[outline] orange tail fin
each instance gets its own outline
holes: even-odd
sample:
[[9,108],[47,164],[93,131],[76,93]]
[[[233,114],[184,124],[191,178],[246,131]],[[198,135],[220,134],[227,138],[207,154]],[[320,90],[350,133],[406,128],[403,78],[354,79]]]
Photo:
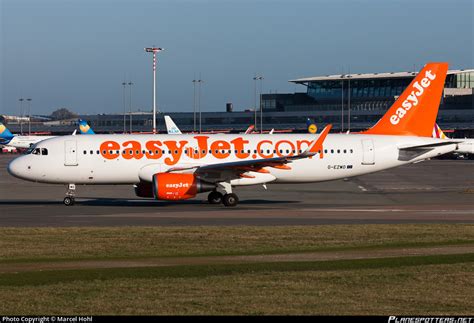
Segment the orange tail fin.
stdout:
[[439,107],[441,96],[443,92],[445,80],[448,68],[448,63],[428,63],[415,78],[380,120],[374,126],[363,133],[364,134],[397,135],[407,135],[427,137],[432,137],[433,124],[435,124]]

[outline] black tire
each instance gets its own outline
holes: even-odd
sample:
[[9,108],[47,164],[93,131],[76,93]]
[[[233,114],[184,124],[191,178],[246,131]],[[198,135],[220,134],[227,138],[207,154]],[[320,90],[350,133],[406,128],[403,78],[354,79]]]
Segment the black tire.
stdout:
[[208,202],[211,204],[218,204],[222,203],[223,197],[223,196],[220,192],[214,191],[213,191],[209,193],[208,198]]
[[75,201],[73,197],[65,197],[63,201],[64,205],[69,206],[70,206],[74,205]]
[[225,194],[223,197],[223,204],[227,207],[234,207],[238,204],[239,200],[237,195],[232,193],[228,194]]

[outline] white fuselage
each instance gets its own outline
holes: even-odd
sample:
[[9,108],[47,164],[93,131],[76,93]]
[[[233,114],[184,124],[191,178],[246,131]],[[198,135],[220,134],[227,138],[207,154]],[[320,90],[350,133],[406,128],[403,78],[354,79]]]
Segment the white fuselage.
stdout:
[[[43,154],[30,154],[19,157],[11,162],[8,170],[12,175],[26,180],[49,183],[100,184],[133,184],[143,181],[151,181],[154,174],[172,169],[187,168],[194,166],[218,164],[246,160],[252,160],[298,154],[305,150],[317,136],[309,134],[276,134],[270,135],[252,134],[248,135],[237,134],[195,135],[115,135],[67,136],[52,138],[38,143],[35,147],[48,150]],[[272,167],[266,167],[269,173],[265,174],[254,173],[254,178],[232,179],[231,185],[250,185],[268,182],[283,183],[297,183],[327,181],[370,173],[422,160],[453,151],[456,147],[456,143],[439,146],[421,151],[408,159],[401,156],[399,147],[416,146],[443,142],[447,140],[421,137],[350,134],[329,134],[323,144],[323,154],[293,161],[287,165],[292,169],[280,169]]]
[[34,145],[41,141],[51,138],[54,138],[54,136],[27,136],[17,135],[19,136],[14,136],[8,144],[4,145],[7,146],[18,148],[29,148]]

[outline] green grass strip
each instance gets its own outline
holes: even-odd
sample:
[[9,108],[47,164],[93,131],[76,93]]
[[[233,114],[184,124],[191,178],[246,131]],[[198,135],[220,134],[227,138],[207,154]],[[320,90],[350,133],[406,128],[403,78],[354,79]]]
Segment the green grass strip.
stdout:
[[150,279],[171,278],[202,278],[210,276],[242,274],[260,272],[313,271],[356,270],[364,269],[395,268],[409,266],[419,266],[441,264],[450,264],[474,262],[474,254],[460,254],[457,255],[413,256],[405,257],[349,260],[302,262],[251,263],[247,264],[212,265],[191,265],[164,267],[120,268],[69,270],[58,270],[0,274],[0,286],[35,286],[77,281],[106,280],[134,278]]
[[204,257],[235,256],[268,255],[273,255],[295,253],[329,252],[360,251],[373,251],[385,249],[406,248],[422,248],[439,247],[463,245],[474,245],[474,240],[449,240],[451,241],[429,242],[399,242],[379,244],[354,246],[336,246],[308,247],[269,249],[260,250],[222,251],[215,251],[196,253],[191,254],[187,253],[177,253],[173,255],[135,255],[112,256],[108,255],[86,256],[64,257],[38,257],[24,258],[0,259],[0,264],[29,263],[39,263],[62,262],[76,261],[113,260],[121,260],[144,259],[156,257],[173,259],[171,258],[191,257],[195,258]]

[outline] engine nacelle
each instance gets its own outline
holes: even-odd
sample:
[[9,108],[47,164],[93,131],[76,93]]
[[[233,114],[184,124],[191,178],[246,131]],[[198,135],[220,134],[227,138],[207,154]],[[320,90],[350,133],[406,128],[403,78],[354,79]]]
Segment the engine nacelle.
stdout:
[[217,185],[210,183],[201,180],[192,174],[180,174],[162,173],[158,173],[153,176],[152,188],[154,197],[159,200],[182,200],[195,197],[197,193],[205,192],[214,190]]

